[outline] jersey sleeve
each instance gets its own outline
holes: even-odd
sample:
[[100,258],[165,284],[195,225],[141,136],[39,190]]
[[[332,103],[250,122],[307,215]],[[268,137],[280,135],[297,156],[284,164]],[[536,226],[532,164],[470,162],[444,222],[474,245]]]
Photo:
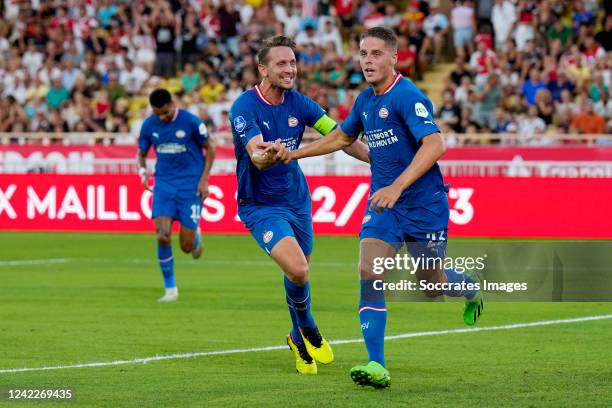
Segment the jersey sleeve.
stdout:
[[406,124],[417,141],[419,141],[424,137],[441,131],[435,122],[433,116],[433,105],[430,100],[423,95],[421,95],[414,98],[407,98],[396,101],[399,105],[399,113]]
[[238,136],[244,146],[246,146],[251,139],[256,136],[262,134],[261,130],[257,124],[255,113],[252,106],[248,107],[243,98],[239,98],[233,105],[230,111],[230,118],[232,129]]
[[202,146],[206,144],[209,138],[208,130],[205,124],[198,118],[194,116],[194,125],[193,136],[197,143]]
[[363,130],[363,124],[361,118],[359,98],[358,97],[347,117],[341,125],[341,129],[344,133],[353,138],[357,138]]
[[151,145],[151,137],[150,133],[149,128],[146,121],[142,124],[138,140],[138,147],[142,152],[147,153]]

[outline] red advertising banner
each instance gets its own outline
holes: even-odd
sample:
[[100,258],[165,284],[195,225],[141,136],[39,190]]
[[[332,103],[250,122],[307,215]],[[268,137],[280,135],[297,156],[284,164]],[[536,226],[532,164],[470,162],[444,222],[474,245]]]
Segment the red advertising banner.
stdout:
[[[612,201],[612,178],[588,179],[556,178],[467,177],[445,179],[452,184],[449,194],[451,210],[449,229],[450,236],[485,237],[612,238],[612,218],[609,214]],[[143,190],[136,176],[122,175],[0,175],[0,230],[122,231],[139,232],[154,231],[151,219],[151,193]],[[313,203],[313,220],[315,232],[323,234],[352,235],[358,234],[369,191],[369,177],[325,176],[308,176]],[[203,231],[217,233],[246,232],[237,216],[235,197],[236,191],[235,175],[211,177],[210,194],[203,207],[202,223]]]
[[[522,171],[525,166],[538,167],[537,175],[544,176],[571,177],[585,176],[609,177],[612,172],[612,147],[582,146],[572,146],[541,147],[505,146],[468,146],[448,148],[441,161],[442,165],[461,162],[464,166],[470,163],[477,165],[503,163],[513,168],[512,176],[531,175]],[[64,146],[58,145],[9,145],[0,145],[0,173],[17,173],[46,172],[64,174],[124,173],[129,171],[108,171],[110,163],[135,163],[136,146],[130,145],[93,146],[81,145]],[[233,146],[217,146],[217,161],[234,161]],[[220,172],[229,173],[234,171],[233,165],[216,169]],[[154,157],[154,152],[150,151],[150,157]]]

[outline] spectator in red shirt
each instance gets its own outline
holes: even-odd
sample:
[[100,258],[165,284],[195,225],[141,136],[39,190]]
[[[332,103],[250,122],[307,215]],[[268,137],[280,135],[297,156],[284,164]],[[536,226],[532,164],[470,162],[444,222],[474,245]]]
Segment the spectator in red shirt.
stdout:
[[405,76],[409,77],[413,77],[415,68],[415,61],[417,55],[414,46],[410,45],[407,38],[405,36],[401,36],[398,38],[398,42],[397,61],[396,68],[399,72]]

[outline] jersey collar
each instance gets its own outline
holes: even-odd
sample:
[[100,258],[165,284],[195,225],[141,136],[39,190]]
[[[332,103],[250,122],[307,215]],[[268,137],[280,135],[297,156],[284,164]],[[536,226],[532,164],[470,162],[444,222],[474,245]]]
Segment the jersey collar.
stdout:
[[397,73],[395,78],[393,82],[386,88],[387,89],[380,94],[377,95],[383,95],[391,91],[391,90],[397,83],[402,78],[402,74],[401,73]]
[[179,108],[177,107],[176,107],[175,113],[171,121],[172,122],[174,122],[175,121],[177,117],[179,112]]
[[[263,92],[260,87],[258,83],[257,85],[254,86],[254,88],[258,96],[265,104],[273,106],[276,105],[271,102],[264,96]],[[280,104],[282,104],[284,101],[284,96],[283,94],[283,99]]]

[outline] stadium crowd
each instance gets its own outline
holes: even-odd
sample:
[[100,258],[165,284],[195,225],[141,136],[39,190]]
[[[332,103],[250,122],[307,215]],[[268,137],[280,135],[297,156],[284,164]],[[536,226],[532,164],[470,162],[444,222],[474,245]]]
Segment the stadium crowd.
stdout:
[[0,16],[0,132],[137,132],[148,111],[147,93],[160,86],[170,89],[183,107],[200,116],[212,131],[229,132],[227,113],[235,98],[258,81],[257,65],[254,55],[262,38],[281,33],[294,38],[299,48],[299,89],[329,111],[331,117],[345,119],[359,90],[366,86],[358,63],[359,34],[368,28],[380,25],[394,28],[399,36],[398,71],[416,80],[422,79],[429,66],[454,59],[456,64],[446,82],[436,115],[444,133],[514,133],[519,143],[547,143],[546,133],[608,133],[612,131],[612,101],[610,97],[612,70],[612,13],[609,0],[544,1],[528,0],[430,1],[288,0],[275,1],[261,0],[227,1],[219,0],[3,0]]

